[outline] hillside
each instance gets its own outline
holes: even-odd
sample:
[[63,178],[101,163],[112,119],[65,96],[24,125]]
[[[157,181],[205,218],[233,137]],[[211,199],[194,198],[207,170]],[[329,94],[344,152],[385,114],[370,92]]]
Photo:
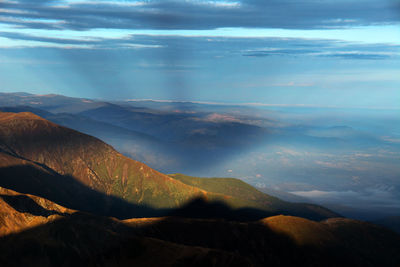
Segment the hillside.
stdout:
[[[209,191],[209,188],[172,178],[154,170],[144,164],[126,157],[116,151],[110,146],[98,139],[55,124],[29,112],[20,113],[0,113],[0,156],[4,158],[0,163],[1,185],[21,192],[35,194],[54,200],[65,205],[74,204],[66,207],[122,218],[162,215],[163,210],[181,206],[196,198],[201,198],[211,201],[222,201],[230,204],[234,208],[254,208],[264,211],[264,216],[274,214],[288,214],[302,216],[313,219],[320,219],[338,216],[328,210],[312,205],[305,206],[300,204],[286,206],[287,203],[266,195],[243,183],[248,191],[244,191],[239,195],[228,194],[224,191]],[[33,172],[35,181],[28,178]],[[258,199],[251,196],[256,190]]]
[[260,191],[248,184],[238,179],[232,178],[202,178],[189,176],[181,174],[171,174],[169,176],[188,185],[197,187],[209,192],[229,196],[225,201],[230,204],[230,206],[238,208],[249,207],[265,210],[275,214],[290,214],[296,216],[302,216],[318,220],[320,219],[332,217],[339,217],[341,216],[318,205],[301,203],[295,203],[284,201],[280,199],[266,194]]
[[68,209],[53,202],[37,196],[16,192],[12,190],[0,187],[0,236],[4,236],[11,233],[16,233],[28,228],[31,228],[54,220],[68,214],[72,214],[75,210]]
[[287,216],[275,216],[252,222],[238,222],[215,219],[193,219],[174,217],[148,218],[120,220],[67,209],[45,199],[0,188],[0,251],[0,266],[177,266],[349,266],[397,266],[400,261],[400,236],[381,227],[358,221],[339,218],[317,222],[297,217]]
[[10,167],[32,165],[38,165],[45,169],[48,168],[52,171],[52,175],[69,177],[91,189],[109,195],[118,197],[132,203],[155,208],[170,208],[184,203],[194,197],[207,195],[205,191],[182,183],[156,171],[141,163],[128,158],[115,151],[112,147],[95,138],[55,124],[41,118],[31,113],[0,113],[0,148],[4,157],[12,158],[1,162],[3,175],[2,181],[14,174],[5,174],[5,170],[9,171]]
[[[400,262],[400,236],[390,230],[368,223],[343,218],[329,218],[337,215],[317,205],[289,203],[263,193],[240,180],[229,178],[199,178],[177,174],[168,176],[158,172],[141,163],[125,157],[100,140],[50,122],[31,113],[0,113],[0,251],[0,266],[7,266],[241,266],[319,266],[397,266]],[[328,218],[319,222],[295,216],[268,216],[274,214],[296,214],[316,220]],[[168,216],[153,218],[133,218],[165,215],[168,211]]]
[[[221,265],[239,266],[250,263],[242,257],[229,252],[215,249],[192,246],[165,241],[161,239],[141,235],[137,229],[113,218],[100,217],[90,214],[68,209],[46,199],[32,195],[19,193],[5,188],[0,188],[0,248],[2,252],[0,256],[0,266],[81,266],[85,264],[91,266],[138,266],[170,266],[185,262],[197,265],[207,265],[211,262]],[[151,219],[142,219],[141,221],[151,222]]]

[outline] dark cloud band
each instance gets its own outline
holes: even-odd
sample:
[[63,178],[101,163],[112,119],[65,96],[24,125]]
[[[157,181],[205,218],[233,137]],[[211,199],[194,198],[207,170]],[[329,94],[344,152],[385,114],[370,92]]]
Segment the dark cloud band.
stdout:
[[[0,3],[0,16],[4,18],[1,22],[30,28],[59,29],[67,29],[82,30],[98,28],[134,29],[213,29],[227,27],[262,28],[313,29],[339,28],[364,25],[393,24],[400,22],[400,2],[395,0],[386,0],[380,1],[368,0],[364,1],[354,0],[323,1],[309,0],[305,1],[281,0],[264,1],[258,0],[247,0],[239,2],[225,1],[153,1],[137,2],[131,1],[117,2],[80,2],[75,4],[61,1],[35,1],[35,3],[20,0]],[[50,21],[39,23],[41,19]]]

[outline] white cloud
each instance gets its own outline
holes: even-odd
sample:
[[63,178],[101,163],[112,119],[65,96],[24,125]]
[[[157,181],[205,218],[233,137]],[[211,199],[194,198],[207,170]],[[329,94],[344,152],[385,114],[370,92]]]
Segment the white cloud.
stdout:
[[365,206],[376,207],[400,207],[400,199],[392,192],[391,187],[380,186],[373,188],[368,188],[362,191],[358,192],[352,190],[342,191],[324,191],[320,190],[302,191],[295,191],[289,192],[299,196],[308,198],[314,201],[321,203],[331,203],[340,204],[352,207],[358,207],[365,208]]

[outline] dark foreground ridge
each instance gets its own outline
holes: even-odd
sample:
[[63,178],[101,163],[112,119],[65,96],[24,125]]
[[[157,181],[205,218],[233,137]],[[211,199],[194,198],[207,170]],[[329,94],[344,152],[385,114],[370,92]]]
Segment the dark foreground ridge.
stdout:
[[[400,261],[400,237],[389,230],[367,223],[340,218],[316,222],[292,216],[275,216],[251,222],[240,222],[223,219],[210,219],[173,217],[149,218],[122,220],[65,209],[44,199],[3,189],[0,195],[3,209],[7,206],[9,215],[14,212],[14,218],[25,217],[28,222],[42,220],[35,226],[16,228],[7,235],[0,237],[0,266],[7,266],[228,266],[397,266]],[[215,210],[215,206],[202,203],[202,211]],[[4,210],[1,211],[0,222],[4,221]],[[229,207],[219,207],[225,210]]]

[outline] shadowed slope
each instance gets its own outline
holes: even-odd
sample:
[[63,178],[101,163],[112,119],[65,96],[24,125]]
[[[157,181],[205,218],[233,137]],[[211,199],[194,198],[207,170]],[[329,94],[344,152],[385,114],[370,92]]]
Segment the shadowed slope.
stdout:
[[[32,194],[49,199],[66,207],[80,210],[106,216],[111,216],[119,218],[126,218],[152,216],[158,216],[166,211],[152,209],[144,205],[137,205],[127,202],[122,199],[99,192],[89,188],[70,176],[64,175],[60,175],[54,172],[48,171],[35,164],[30,163],[0,168],[0,186],[15,190],[23,193]],[[4,158],[0,152],[0,160]]]
[[[330,219],[320,223],[296,217],[286,216],[276,216],[253,222],[236,222],[217,219],[193,219],[173,217],[132,219],[122,221],[79,212],[64,213],[55,218],[43,218],[40,225],[27,230],[0,237],[0,266],[171,266],[343,266],[397,266],[400,262],[400,237],[391,231],[371,224],[345,219]],[[9,211],[0,214],[0,219],[7,217],[10,212],[20,213],[13,206],[9,206]],[[4,195],[12,196],[19,193],[2,191]],[[32,218],[42,217],[31,214]],[[204,209],[214,208],[205,205]]]

